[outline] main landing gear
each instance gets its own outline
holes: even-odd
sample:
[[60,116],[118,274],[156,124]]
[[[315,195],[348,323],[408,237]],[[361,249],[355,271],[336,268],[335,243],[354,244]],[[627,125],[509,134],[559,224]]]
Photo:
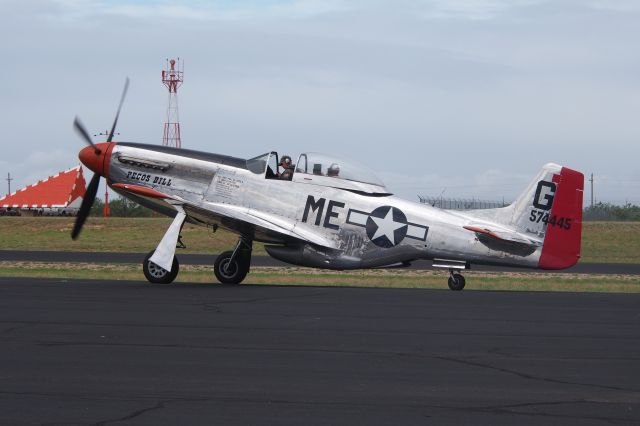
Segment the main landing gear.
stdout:
[[252,241],[240,237],[234,250],[221,253],[217,258],[214,264],[214,274],[219,281],[224,284],[238,284],[243,281],[250,269],[250,265],[252,246]]
[[[252,241],[240,238],[234,250],[221,253],[217,258],[214,264],[214,274],[219,281],[224,284],[238,284],[243,281],[250,269],[250,265],[252,246]],[[156,250],[152,250],[145,258],[143,262],[143,272],[147,280],[154,284],[169,284],[173,282],[177,276],[179,271],[179,263],[175,254],[172,262],[171,271],[166,270],[150,260]]]
[[169,284],[173,282],[177,276],[179,271],[179,263],[176,256],[173,257],[171,271],[167,271],[149,260],[156,250],[152,250],[145,258],[143,262],[143,273],[148,281],[155,284]]
[[450,276],[448,280],[448,284],[449,288],[453,291],[461,291],[465,286],[465,279],[463,275],[453,269],[450,269]]
[[179,264],[175,254],[176,248],[185,248],[185,245],[182,243],[180,233],[183,225],[186,218],[186,214],[181,205],[175,206],[176,212],[176,216],[162,238],[156,249],[152,251],[148,254],[143,262],[143,272],[148,281],[155,284],[168,284],[174,281],[178,274],[179,270]]

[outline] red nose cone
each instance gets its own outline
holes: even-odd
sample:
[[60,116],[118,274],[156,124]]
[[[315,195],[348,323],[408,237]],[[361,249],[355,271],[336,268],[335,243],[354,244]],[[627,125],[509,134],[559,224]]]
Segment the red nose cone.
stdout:
[[[96,148],[89,146],[82,149],[79,153],[79,160],[88,168],[100,175],[105,176],[108,172],[108,154],[110,154],[112,143],[99,143],[95,144]],[[97,148],[98,152],[95,152]]]

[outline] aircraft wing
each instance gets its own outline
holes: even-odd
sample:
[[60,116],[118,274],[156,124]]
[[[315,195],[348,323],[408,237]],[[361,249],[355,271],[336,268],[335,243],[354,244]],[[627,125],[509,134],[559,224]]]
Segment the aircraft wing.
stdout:
[[247,225],[254,228],[258,228],[272,234],[274,233],[291,238],[333,249],[337,248],[336,242],[297,225],[297,221],[257,210],[228,204],[207,202],[199,206],[176,196],[170,196],[149,188],[132,184],[113,184],[114,189],[123,190],[138,196],[160,200],[168,204],[176,204],[184,206],[188,215],[194,207],[201,216],[216,216],[228,228],[236,230],[247,228]]
[[242,222],[237,225],[249,224],[276,233],[321,246],[334,249],[337,247],[334,241],[324,237],[302,227],[297,226],[297,221],[250,208],[218,203],[205,202],[206,210],[216,215],[224,217],[228,220]]

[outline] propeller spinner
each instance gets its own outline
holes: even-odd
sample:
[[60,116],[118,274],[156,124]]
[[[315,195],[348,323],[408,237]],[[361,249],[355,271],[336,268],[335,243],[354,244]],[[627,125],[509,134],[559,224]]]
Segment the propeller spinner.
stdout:
[[88,186],[80,208],[78,212],[71,236],[73,240],[77,239],[88,216],[96,196],[101,176],[106,176],[108,163],[107,158],[114,134],[121,109],[125,99],[129,84],[129,79],[127,77],[115,118],[110,133],[106,142],[95,144],[84,126],[77,116],[74,121],[74,128],[77,132],[89,146],[82,149],[79,154],[79,159],[83,164],[94,172],[94,174]]

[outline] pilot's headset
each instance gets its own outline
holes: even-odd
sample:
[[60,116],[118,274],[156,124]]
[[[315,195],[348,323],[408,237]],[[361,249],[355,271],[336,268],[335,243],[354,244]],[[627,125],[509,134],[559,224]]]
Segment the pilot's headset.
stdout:
[[291,167],[292,160],[290,159],[292,158],[287,155],[285,155],[281,157],[281,161],[280,164],[284,166],[282,167],[289,168]]

